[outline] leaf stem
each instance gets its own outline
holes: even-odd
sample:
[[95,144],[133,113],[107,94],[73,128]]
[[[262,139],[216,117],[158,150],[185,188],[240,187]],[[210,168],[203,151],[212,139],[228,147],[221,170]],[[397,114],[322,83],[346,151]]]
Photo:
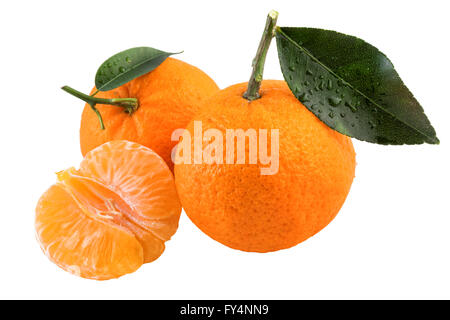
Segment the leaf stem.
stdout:
[[131,114],[136,111],[139,105],[137,98],[114,98],[110,99],[100,98],[94,97],[94,96],[98,91],[94,93],[94,95],[90,96],[80,92],[68,86],[63,86],[61,89],[78,98],[84,101],[89,104],[99,119],[100,125],[102,130],[105,129],[104,125],[103,120],[99,111],[96,107],[97,104],[112,105],[124,108],[126,113]]
[[275,29],[278,16],[278,11],[271,10],[267,17],[266,23],[262,37],[254,59],[253,58],[252,66],[253,68],[248,85],[247,91],[244,93],[243,97],[250,101],[260,98],[259,91],[263,77],[264,66],[267,53],[272,39],[274,35],[274,29]]

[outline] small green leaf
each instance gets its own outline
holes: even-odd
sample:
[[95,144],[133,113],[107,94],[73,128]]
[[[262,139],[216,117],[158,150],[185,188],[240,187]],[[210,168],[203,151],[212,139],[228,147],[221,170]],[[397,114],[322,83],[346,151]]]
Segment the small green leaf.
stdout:
[[277,28],[276,35],[279,59],[284,77],[294,95],[325,124],[343,134],[365,141],[381,144],[419,144],[424,143],[439,144],[435,131],[424,113],[423,109],[402,81],[388,58],[375,47],[358,38],[333,31],[309,28],[284,28]]
[[136,47],[118,53],[106,60],[98,69],[95,79],[96,88],[100,91],[106,91],[114,89],[136,78],[153,70],[157,67],[169,56],[175,54],[162,51],[149,47]]

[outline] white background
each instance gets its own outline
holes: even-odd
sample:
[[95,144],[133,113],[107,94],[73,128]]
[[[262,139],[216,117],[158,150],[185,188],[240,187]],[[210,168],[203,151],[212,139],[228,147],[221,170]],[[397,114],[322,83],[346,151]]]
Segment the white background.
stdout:
[[[0,135],[1,139],[0,176],[0,298],[101,298],[204,299],[421,298],[450,298],[449,122],[450,116],[449,24],[447,1],[213,1],[78,1],[2,1],[0,5],[1,55]],[[178,58],[197,66],[213,77],[221,88],[248,80],[252,61],[269,9],[279,10],[279,26],[307,26],[331,29],[361,37],[388,55],[406,84],[424,107],[441,140],[441,145],[387,147],[354,141],[358,164],[352,189],[342,210],[330,225],[314,237],[291,249],[266,254],[246,253],[230,249],[210,239],[195,227],[183,213],[178,232],[167,245],[166,251],[156,262],[142,266],[136,273],[114,280],[103,282],[81,279],[61,270],[43,255],[34,237],[34,210],[39,197],[55,180],[54,172],[79,164],[81,160],[78,132],[83,103],[60,90],[63,84],[89,93],[98,66],[112,54],[134,46],[150,46],[169,51],[185,50]],[[265,78],[283,79],[273,45],[267,59]]]

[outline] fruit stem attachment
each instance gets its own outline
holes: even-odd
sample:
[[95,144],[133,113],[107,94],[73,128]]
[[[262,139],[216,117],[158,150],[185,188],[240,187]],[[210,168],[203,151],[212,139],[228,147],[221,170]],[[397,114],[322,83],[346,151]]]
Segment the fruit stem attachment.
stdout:
[[87,95],[76,90],[68,86],[63,86],[61,89],[78,98],[88,103],[96,114],[99,120],[100,124],[102,130],[106,129],[105,128],[102,117],[99,111],[96,107],[96,104],[112,105],[124,108],[124,111],[129,114],[131,114],[136,111],[139,105],[137,98],[113,98],[111,99],[99,98],[92,96]]
[[278,12],[272,9],[267,16],[266,24],[264,30],[255,58],[253,59],[252,66],[253,68],[248,85],[247,91],[244,93],[243,97],[250,101],[260,98],[259,91],[263,77],[264,66],[267,53],[272,39],[274,35],[277,20],[278,16]]

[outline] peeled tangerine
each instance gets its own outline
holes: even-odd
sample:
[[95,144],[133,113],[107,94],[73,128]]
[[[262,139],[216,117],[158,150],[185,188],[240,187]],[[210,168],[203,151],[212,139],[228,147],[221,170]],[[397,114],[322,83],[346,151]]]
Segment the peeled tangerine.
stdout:
[[35,225],[38,240],[44,253],[56,264],[63,269],[84,278],[103,280],[114,278],[136,271],[142,264],[156,260],[164,251],[166,242],[176,232],[181,211],[172,173],[162,158],[150,149],[139,144],[121,140],[108,142],[87,153],[78,170],[72,168],[58,173],[58,182],[49,188],[42,196],[37,204]]

